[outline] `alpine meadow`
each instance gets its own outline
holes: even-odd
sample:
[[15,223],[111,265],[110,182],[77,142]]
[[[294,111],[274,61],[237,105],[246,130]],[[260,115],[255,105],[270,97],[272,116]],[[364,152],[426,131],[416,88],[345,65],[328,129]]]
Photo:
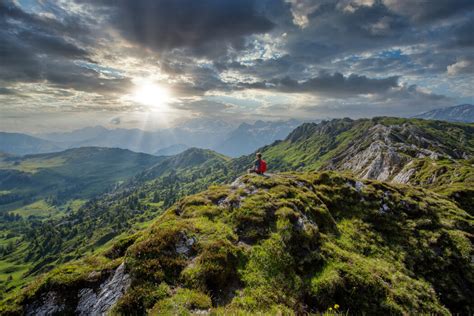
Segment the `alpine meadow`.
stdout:
[[473,315],[474,309],[474,0],[0,0],[0,315]]

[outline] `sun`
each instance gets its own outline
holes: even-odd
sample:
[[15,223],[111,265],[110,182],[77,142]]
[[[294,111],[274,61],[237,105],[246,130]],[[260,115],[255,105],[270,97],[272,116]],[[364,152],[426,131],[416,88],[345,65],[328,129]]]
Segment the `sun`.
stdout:
[[168,109],[168,104],[171,100],[171,95],[169,91],[166,87],[150,82],[145,82],[137,85],[132,95],[132,100],[143,105],[149,106],[157,110],[162,111]]

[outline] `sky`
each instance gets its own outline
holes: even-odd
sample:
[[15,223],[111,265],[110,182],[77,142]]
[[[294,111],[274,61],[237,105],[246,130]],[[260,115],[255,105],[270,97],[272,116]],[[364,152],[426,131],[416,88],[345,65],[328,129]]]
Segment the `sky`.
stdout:
[[436,108],[474,102],[474,0],[147,0],[0,0],[0,130],[32,133],[67,130],[97,125],[151,130],[181,124],[186,120],[200,118],[231,121],[274,120],[294,118],[311,120],[342,117],[409,116]]

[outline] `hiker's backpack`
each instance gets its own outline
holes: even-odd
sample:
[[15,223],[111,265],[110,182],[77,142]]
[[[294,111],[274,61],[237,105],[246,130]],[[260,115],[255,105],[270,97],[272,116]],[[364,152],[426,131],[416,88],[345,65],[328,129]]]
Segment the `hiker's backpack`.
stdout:
[[259,172],[261,173],[265,173],[267,169],[267,165],[265,161],[262,159],[260,162],[260,166],[259,170],[260,168]]

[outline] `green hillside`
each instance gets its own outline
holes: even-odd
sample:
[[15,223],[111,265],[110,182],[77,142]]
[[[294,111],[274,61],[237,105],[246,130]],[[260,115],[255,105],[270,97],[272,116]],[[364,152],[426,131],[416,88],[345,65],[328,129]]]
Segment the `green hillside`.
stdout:
[[[361,181],[331,172],[317,173],[287,173],[264,177],[254,175],[244,176],[228,186],[214,186],[199,194],[184,198],[159,217],[149,228],[116,243],[108,249],[91,257],[59,267],[4,303],[2,312],[20,313],[31,308],[48,308],[52,302],[64,304],[61,312],[75,311],[80,301],[66,300],[69,296],[80,295],[82,288],[98,287],[124,261],[130,288],[118,301],[114,311],[125,314],[193,314],[202,313],[229,314],[262,312],[272,314],[316,313],[325,311],[337,304],[341,313],[395,314],[429,314],[472,313],[474,309],[472,302],[474,279],[471,260],[473,253],[471,242],[474,218],[448,200],[426,190],[368,180]],[[43,302],[45,295],[52,299]]]
[[152,166],[164,158],[145,154],[135,153],[127,150],[107,148],[89,147],[73,149],[57,153],[21,156],[6,156],[0,157],[0,191],[5,192],[0,197],[0,211],[11,211],[42,199],[48,199],[55,206],[60,206],[70,200],[79,199],[88,199],[99,194],[124,181],[148,167]]
[[[32,178],[47,169],[58,170],[59,174],[78,174],[91,184],[84,187],[84,195],[61,204],[65,211],[33,223],[17,215],[5,212],[7,227],[0,242],[0,249],[4,255],[0,261],[0,298],[20,299],[20,305],[37,311],[50,294],[47,289],[68,288],[73,298],[54,294],[56,299],[77,302],[79,287],[89,284],[99,298],[103,280],[115,279],[118,272],[131,278],[132,286],[116,308],[126,314],[134,309],[154,314],[199,313],[212,309],[218,313],[242,311],[248,313],[323,312],[338,303],[341,312],[353,311],[404,314],[411,312],[444,314],[474,311],[468,299],[473,292],[471,255],[474,200],[474,125],[392,118],[375,118],[358,120],[343,119],[315,124],[303,124],[285,139],[260,149],[269,165],[269,178],[246,176],[227,187],[251,165],[254,155],[231,159],[209,150],[191,148],[178,155],[167,157],[154,157],[158,162],[134,164],[123,157],[127,167],[123,169],[118,155],[93,170],[98,173],[109,165],[117,170],[109,175],[117,185],[102,195],[90,198],[86,192],[96,192],[93,173],[73,171],[66,166],[76,155],[59,160],[54,155],[36,162],[30,157],[23,162],[9,165],[7,172],[28,172]],[[26,216],[34,214],[51,214],[52,200],[48,198],[17,208],[17,213]],[[18,294],[18,289],[50,269],[56,269],[30,284],[26,297]],[[85,153],[73,162],[86,170],[88,158]],[[315,228],[311,236],[295,231],[294,226]],[[117,180],[122,171],[132,171],[136,174],[125,181]],[[279,279],[263,285],[257,280],[270,278],[274,273]],[[256,252],[264,256],[251,265],[264,265],[247,267]],[[0,188],[0,199],[13,193],[6,187]],[[190,210],[189,218],[173,212],[181,208]],[[173,240],[179,243],[180,253],[178,257],[170,244]],[[305,171],[301,174],[280,174],[279,171]],[[281,228],[286,217],[292,228]],[[280,276],[281,265],[291,274]],[[188,254],[187,243],[197,244]],[[218,204],[210,195],[222,197]],[[283,262],[273,261],[273,257],[282,257]],[[8,161],[13,157],[5,155],[2,159]],[[187,196],[209,189],[191,198]],[[267,249],[276,245],[281,247],[275,250]],[[313,218],[307,212],[320,214]],[[108,157],[106,152],[95,157]]]
[[[57,257],[51,257],[49,253],[56,253],[66,261],[77,257],[77,238],[70,234],[64,234],[64,228],[79,223],[79,219],[69,222],[63,217],[77,211],[89,200],[113,189],[145,169],[154,165],[165,158],[119,149],[86,147],[56,153],[22,156],[0,155],[0,282],[12,279],[8,282],[0,284],[0,295],[6,289],[23,284],[30,279],[32,275],[56,264]],[[114,228],[109,221],[101,227],[107,231]],[[80,233],[79,227],[69,231]],[[83,239],[86,235],[76,234]]]
[[[155,157],[144,154],[145,158],[152,157],[151,161],[143,161],[141,155],[133,161],[127,161],[125,157],[115,156],[109,160],[106,154],[98,156],[105,158],[100,160],[96,155],[88,159],[96,162],[94,166],[107,169],[107,160],[111,168],[116,162],[116,173],[113,178],[106,178],[102,181],[111,181],[120,177],[120,170],[137,174],[115,190],[100,197],[89,200],[74,200],[63,205],[68,211],[57,216],[44,218],[40,221],[33,221],[31,217],[24,219],[6,214],[1,224],[4,246],[0,245],[0,251],[3,255],[0,261],[0,295],[6,293],[23,284],[36,275],[67,261],[79,258],[85,254],[100,250],[106,243],[120,235],[142,229],[153,219],[182,196],[204,190],[213,182],[223,182],[227,177],[224,171],[230,159],[211,151],[192,148],[179,155],[168,157]],[[15,210],[15,213],[26,215],[45,216],[58,211],[43,200]],[[79,164],[87,158],[74,155],[68,162],[68,165]],[[159,161],[146,169],[146,163]],[[126,168],[120,169],[122,157]],[[87,173],[82,173],[82,179],[88,179]],[[91,177],[96,177],[91,170]],[[86,155],[85,150],[80,153]],[[134,170],[132,163],[136,163]],[[127,154],[133,152],[123,151]],[[6,281],[11,276],[12,280]],[[87,164],[93,164],[90,160]]]

